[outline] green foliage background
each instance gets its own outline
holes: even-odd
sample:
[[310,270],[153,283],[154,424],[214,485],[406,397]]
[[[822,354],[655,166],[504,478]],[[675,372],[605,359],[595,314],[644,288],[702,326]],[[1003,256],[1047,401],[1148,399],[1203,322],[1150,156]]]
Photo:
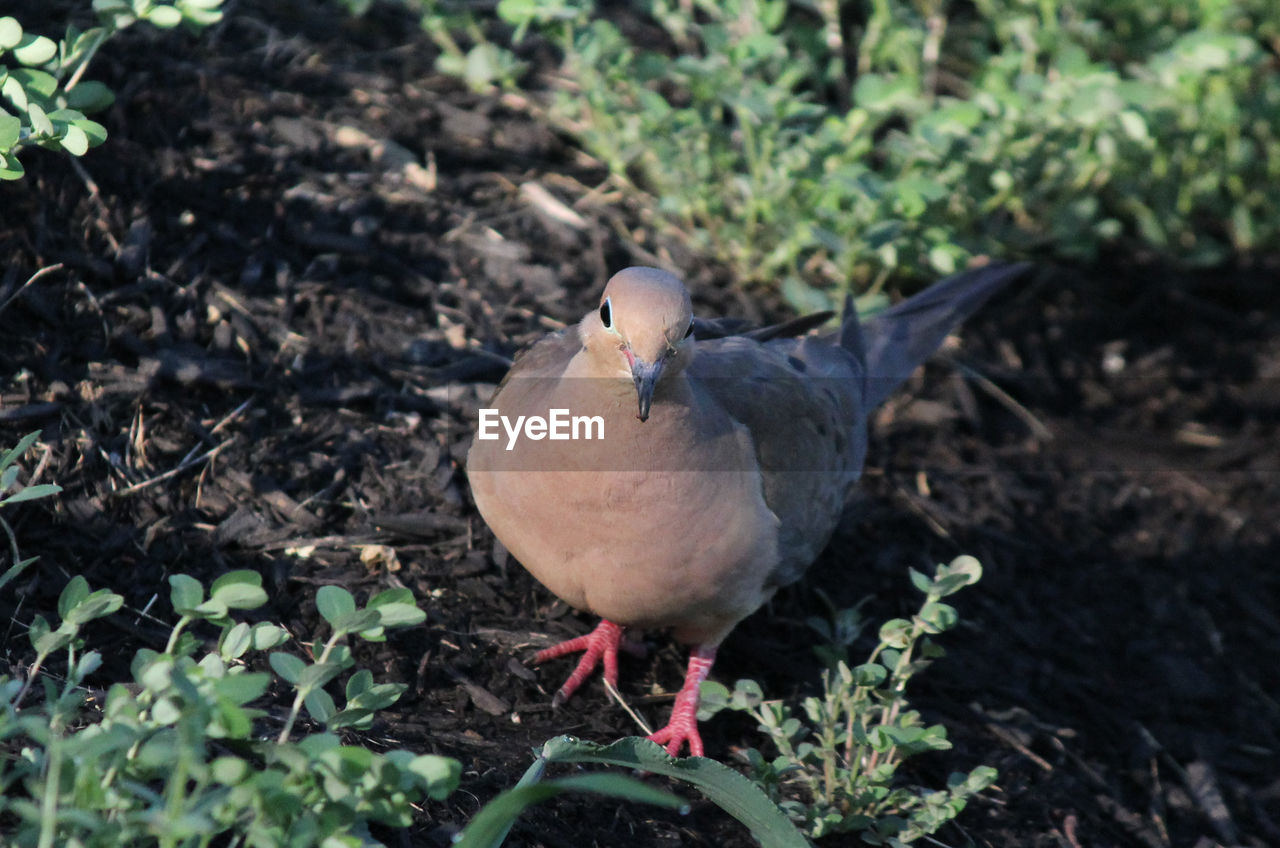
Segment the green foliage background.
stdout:
[[[666,222],[749,281],[779,283],[798,307],[822,306],[829,291],[875,285],[890,273],[927,278],[952,272],[979,255],[1018,255],[1089,261],[1110,248],[1202,267],[1274,254],[1280,243],[1280,82],[1276,59],[1280,6],[1275,0],[1120,1],[980,0],[962,3],[945,0],[644,2],[630,4],[638,24],[627,33],[584,0],[501,0],[493,17],[480,16],[469,4],[404,0],[421,10],[423,26],[443,49],[438,66],[478,88],[501,85],[533,95],[556,125],[571,133],[622,182],[649,195]],[[520,58],[546,42],[556,47],[562,63],[555,78],[533,78]]]

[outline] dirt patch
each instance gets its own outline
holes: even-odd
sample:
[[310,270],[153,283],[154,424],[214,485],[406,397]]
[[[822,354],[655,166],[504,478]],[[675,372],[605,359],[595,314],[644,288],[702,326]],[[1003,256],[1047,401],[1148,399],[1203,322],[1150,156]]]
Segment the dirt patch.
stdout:
[[[101,56],[94,71],[121,95],[105,119],[112,138],[74,168],[61,156],[27,154],[28,178],[5,188],[0,211],[1,303],[39,269],[60,264],[0,312],[0,446],[40,427],[50,448],[41,477],[66,489],[57,504],[25,506],[11,513],[25,552],[41,555],[39,568],[0,604],[9,621],[49,612],[72,573],[125,595],[128,610],[97,628],[103,679],[118,679],[136,646],[162,647],[169,573],[186,572],[207,581],[230,568],[258,568],[271,589],[270,616],[305,641],[321,630],[312,599],[316,586],[336,582],[363,596],[389,586],[409,586],[430,612],[426,626],[357,653],[380,679],[408,682],[412,689],[364,741],[452,755],[464,763],[463,789],[447,802],[427,805],[404,844],[437,845],[528,766],[530,748],[561,732],[604,742],[636,730],[595,683],[555,714],[548,703],[566,668],[527,669],[531,648],[587,628],[504,555],[474,512],[460,465],[475,409],[504,371],[503,356],[588,308],[609,274],[627,264],[666,261],[683,270],[701,312],[781,318],[776,302],[731,289],[724,275],[658,233],[642,211],[599,187],[605,173],[513,103],[475,95],[432,72],[433,52],[409,20],[383,11],[359,22],[303,4],[244,2],[200,41],[131,30]],[[721,650],[716,678],[757,677],[771,695],[799,698],[818,684],[806,617],[823,613],[815,587],[881,621],[917,602],[905,572],[965,552],[983,559],[987,577],[958,598],[964,623],[914,694],[929,718],[949,725],[957,749],[921,760],[912,775],[939,783],[951,768],[997,765],[1000,786],[941,837],[950,845],[1280,845],[1280,571],[1280,293],[1271,270],[1176,275],[1117,257],[1092,269],[1043,269],[1032,283],[1001,297],[966,327],[949,363],[932,365],[877,416],[866,483],[831,547],[806,579],[742,625]],[[568,797],[521,820],[511,845],[750,845],[748,834],[706,802],[685,816]],[[624,660],[622,691],[651,721],[664,715],[684,668],[681,652],[658,636],[649,660]],[[747,721],[721,716],[703,729],[710,755],[760,741]],[[21,626],[8,625],[3,660],[11,674],[30,658]],[[560,215],[539,189],[573,209]],[[1017,400],[1003,403],[983,379]]]

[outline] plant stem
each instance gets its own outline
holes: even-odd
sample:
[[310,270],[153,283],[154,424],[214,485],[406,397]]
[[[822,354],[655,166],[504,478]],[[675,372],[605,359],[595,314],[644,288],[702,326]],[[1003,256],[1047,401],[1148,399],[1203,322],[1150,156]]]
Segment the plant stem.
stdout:
[[180,634],[183,630],[191,621],[191,617],[184,615],[179,620],[172,630],[163,652],[165,654],[172,654]]
[[86,51],[78,66],[63,88],[64,92],[70,92],[77,84],[97,51],[110,35],[114,34],[116,30],[114,26],[109,26],[104,24],[91,46]]
[[54,848],[57,825],[57,811],[59,798],[60,777],[62,761],[61,742],[61,723],[55,722],[50,731],[47,753],[47,768],[45,777],[44,794],[41,803],[41,826],[38,844],[38,848]]
[[35,662],[29,667],[27,676],[22,687],[13,703],[13,708],[15,712],[19,709],[34,680],[40,672],[43,662],[47,657],[47,653],[37,655]]
[[[284,726],[277,738],[277,744],[284,745],[287,741],[305,700],[306,696],[310,694],[310,689],[304,690],[300,687],[296,694]],[[326,643],[321,655],[317,660],[317,664],[325,663],[328,657],[338,641],[344,634],[336,631]]]

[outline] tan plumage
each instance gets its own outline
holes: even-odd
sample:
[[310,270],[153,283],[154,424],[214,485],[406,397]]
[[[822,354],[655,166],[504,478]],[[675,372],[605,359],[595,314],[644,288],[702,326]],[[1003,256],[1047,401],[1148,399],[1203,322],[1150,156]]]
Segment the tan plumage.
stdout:
[[564,700],[602,659],[607,677],[616,678],[616,653],[623,628],[671,628],[676,639],[695,645],[686,681],[668,726],[653,736],[675,754],[686,740],[695,755],[703,752],[696,726],[697,689],[725,635],[783,585],[798,579],[828,541],[866,457],[866,415],[938,345],[950,329],[1023,268],[1019,266],[991,266],[957,275],[862,325],[849,306],[839,336],[793,338],[784,334],[809,325],[803,318],[781,330],[724,336],[722,326],[694,321],[687,289],[674,276],[654,268],[628,268],[610,279],[598,309],[567,330],[543,339],[518,358],[490,404],[506,416],[548,416],[553,408],[603,421],[603,439],[474,440],[467,466],[477,507],[499,539],[540,582],[568,603],[606,619],[591,635],[540,653],[539,660],[585,649],[584,659],[556,698]]

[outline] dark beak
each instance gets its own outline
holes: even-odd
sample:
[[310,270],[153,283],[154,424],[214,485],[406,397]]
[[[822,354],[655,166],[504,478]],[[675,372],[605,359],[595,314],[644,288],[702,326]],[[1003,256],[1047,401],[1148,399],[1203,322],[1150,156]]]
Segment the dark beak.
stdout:
[[654,390],[662,372],[666,359],[660,359],[652,365],[636,358],[631,370],[636,389],[638,401],[638,417],[640,421],[645,422],[649,415]]

